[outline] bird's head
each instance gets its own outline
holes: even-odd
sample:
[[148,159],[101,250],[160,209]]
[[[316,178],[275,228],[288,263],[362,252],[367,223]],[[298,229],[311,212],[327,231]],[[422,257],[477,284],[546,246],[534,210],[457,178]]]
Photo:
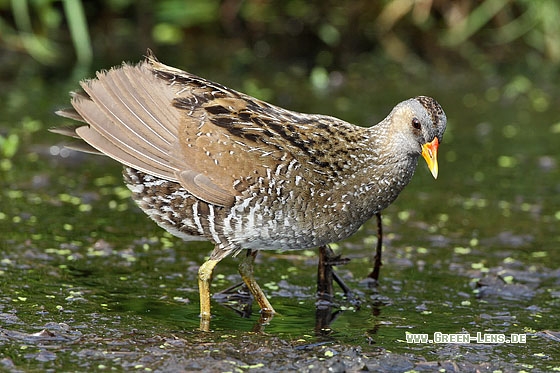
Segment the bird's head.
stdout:
[[438,166],[437,155],[439,146],[442,141],[447,122],[446,116],[443,110],[437,101],[431,97],[423,96],[419,96],[402,102],[395,107],[389,116],[391,124],[391,131],[393,135],[394,146],[398,146],[400,150],[412,155],[422,155],[426,162],[434,178],[438,177]]

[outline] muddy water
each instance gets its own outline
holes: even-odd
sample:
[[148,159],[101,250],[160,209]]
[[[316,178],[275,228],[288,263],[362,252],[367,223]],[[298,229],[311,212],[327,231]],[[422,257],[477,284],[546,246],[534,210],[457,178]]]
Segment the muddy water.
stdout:
[[[337,292],[335,306],[319,315],[315,307],[316,251],[260,253],[255,274],[279,314],[259,332],[257,306],[248,318],[239,317],[239,302],[247,299],[238,293],[213,302],[212,333],[198,333],[198,297],[195,272],[212,247],[205,243],[185,244],[160,230],[135,207],[120,179],[120,168],[109,159],[76,153],[60,154],[63,139],[47,134],[45,129],[60,122],[50,113],[67,102],[66,87],[43,88],[35,106],[15,88],[5,97],[0,133],[6,140],[13,132],[20,140],[13,155],[3,152],[1,167],[0,246],[3,254],[0,263],[0,363],[6,370],[170,370],[260,371],[279,369],[306,371],[378,369],[394,371],[446,369],[450,371],[485,369],[548,371],[559,369],[560,320],[557,316],[560,304],[560,198],[559,157],[560,129],[557,88],[516,76],[490,83],[456,79],[404,83],[388,78],[373,85],[360,79],[361,70],[348,73],[346,85],[328,95],[308,93],[309,103],[288,99],[306,87],[278,95],[278,102],[299,110],[327,113],[362,123],[376,122],[386,114],[395,102],[421,93],[436,96],[448,114],[449,124],[440,155],[440,178],[435,182],[422,163],[413,181],[384,215],[384,263],[378,288],[371,288],[365,278],[371,270],[371,259],[376,241],[375,222],[369,222],[355,236],[333,247],[351,262],[336,269],[360,301],[352,303]],[[239,282],[234,257],[219,264],[212,288],[217,293]],[[479,339],[466,343],[450,343],[457,333]],[[406,341],[410,335],[427,336],[432,342]]]

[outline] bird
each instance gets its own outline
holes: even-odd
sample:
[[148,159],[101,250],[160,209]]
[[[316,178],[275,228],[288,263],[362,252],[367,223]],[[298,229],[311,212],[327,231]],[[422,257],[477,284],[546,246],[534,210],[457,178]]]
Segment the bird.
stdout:
[[96,73],[96,77],[80,82],[81,89],[71,92],[71,107],[56,111],[57,115],[77,121],[49,130],[78,140],[65,146],[81,151],[108,156],[122,164],[124,181],[137,205],[162,228],[185,241],[205,240],[215,244],[211,254],[198,270],[200,305],[200,330],[210,331],[211,305],[210,285],[215,267],[225,257],[246,251],[239,264],[239,273],[261,309],[261,317],[269,320],[276,312],[254,277],[253,269],[256,253],[261,250],[301,250],[336,242],[351,236],[372,216],[390,205],[412,178],[421,155],[435,179],[438,175],[437,153],[447,124],[447,118],[440,104],[432,97],[418,96],[398,103],[382,121],[370,127],[357,126],[331,116],[296,112],[279,107],[179,69],[162,64],[149,49],[144,59],[136,64],[127,63]]

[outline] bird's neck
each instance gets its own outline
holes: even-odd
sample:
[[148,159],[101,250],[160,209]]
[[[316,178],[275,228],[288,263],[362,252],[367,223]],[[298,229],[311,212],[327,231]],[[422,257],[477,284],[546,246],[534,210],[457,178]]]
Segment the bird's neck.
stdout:
[[411,180],[418,162],[418,156],[409,154],[394,146],[395,142],[390,138],[389,125],[383,122],[367,130],[369,135],[363,144],[364,156],[357,159],[359,163],[356,167],[356,198],[355,203],[361,205],[364,211],[368,211],[371,215],[384,209],[394,202],[400,193]]

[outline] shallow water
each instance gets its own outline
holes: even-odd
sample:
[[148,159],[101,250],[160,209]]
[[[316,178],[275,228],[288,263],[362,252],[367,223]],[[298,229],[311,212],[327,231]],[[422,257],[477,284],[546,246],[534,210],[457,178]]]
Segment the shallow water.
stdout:
[[[434,361],[448,361],[480,368],[548,371],[560,369],[559,352],[560,260],[560,212],[558,158],[560,130],[557,86],[533,83],[527,88],[515,88],[516,77],[492,82],[455,78],[405,83],[376,77],[375,85],[359,79],[361,71],[348,72],[346,85],[326,95],[295,85],[290,93],[284,85],[276,103],[300,110],[331,114],[364,124],[380,120],[396,102],[423,92],[439,99],[450,121],[440,152],[440,179],[434,181],[422,161],[413,180],[395,203],[384,212],[384,260],[379,288],[372,290],[364,280],[371,269],[371,259],[376,241],[375,221],[368,222],[355,236],[334,246],[350,263],[336,269],[362,302],[359,307],[337,293],[337,316],[328,328],[318,330],[315,303],[317,252],[264,252],[257,257],[256,277],[279,313],[264,329],[264,336],[250,332],[259,324],[256,305],[250,318],[241,318],[232,309],[214,302],[211,334],[198,333],[197,267],[212,248],[208,243],[185,244],[159,229],[133,205],[120,177],[120,167],[108,159],[71,152],[64,158],[58,152],[65,139],[46,133],[46,129],[61,122],[51,111],[67,104],[68,83],[49,85],[32,80],[39,88],[32,105],[16,86],[5,94],[0,134],[17,133],[21,140],[14,156],[3,156],[1,167],[0,243],[3,257],[0,263],[0,337],[3,368],[42,370],[117,369],[172,370],[194,360],[203,369],[219,361],[235,361],[234,368],[257,371],[270,365],[281,353],[298,355],[283,367],[311,371],[316,367],[332,367],[337,359],[353,370],[356,361],[372,370],[384,354],[395,353],[382,367],[402,372]],[[407,344],[406,333],[451,333],[526,335],[527,343]],[[216,293],[239,282],[236,258],[228,258],[218,265],[212,288]],[[309,103],[293,99],[297,95],[309,98]],[[275,348],[262,352],[269,341]]]

